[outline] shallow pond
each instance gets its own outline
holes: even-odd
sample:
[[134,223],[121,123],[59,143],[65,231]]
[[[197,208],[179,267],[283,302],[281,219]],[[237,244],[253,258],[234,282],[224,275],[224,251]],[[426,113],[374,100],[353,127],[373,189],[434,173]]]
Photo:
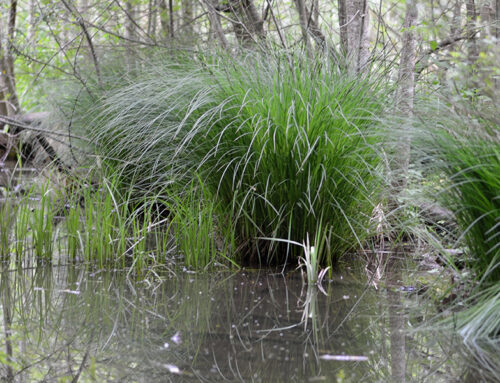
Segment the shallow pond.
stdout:
[[19,382],[169,382],[199,381],[206,382],[317,382],[461,382],[468,373],[471,382],[480,382],[461,357],[460,343],[449,336],[414,329],[434,313],[419,294],[400,284],[397,273],[376,288],[367,285],[365,281],[339,275],[324,284],[326,295],[315,287],[304,285],[298,272],[283,274],[266,271],[249,271],[194,274],[186,271],[137,282],[125,272],[93,271],[76,267],[41,267],[22,270],[7,270],[5,265],[0,281],[2,333],[0,340],[1,373],[4,379]]

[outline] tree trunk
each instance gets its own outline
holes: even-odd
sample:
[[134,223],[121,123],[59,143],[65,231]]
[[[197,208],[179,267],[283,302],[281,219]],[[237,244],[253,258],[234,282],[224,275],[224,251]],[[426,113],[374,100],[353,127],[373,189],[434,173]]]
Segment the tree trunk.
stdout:
[[295,0],[295,4],[298,12],[301,31],[302,33],[302,37],[307,54],[310,58],[312,54],[311,45],[309,39],[308,32],[308,28],[309,24],[305,5],[303,0]]
[[135,40],[136,38],[136,27],[134,22],[135,20],[135,11],[134,6],[132,2],[132,0],[127,0],[126,5],[126,14],[127,12],[126,19],[126,38],[129,39],[129,40],[128,44],[132,44],[130,40]]
[[313,0],[312,3],[312,19],[316,25],[319,25],[319,18],[320,14],[319,7],[319,0]]
[[495,32],[494,34],[498,45],[499,43],[500,45],[500,0],[496,0],[495,3]]
[[[0,114],[8,116],[12,116],[16,114],[20,111],[19,101],[17,96],[14,66],[14,59],[12,54],[13,50],[15,34],[15,28],[17,12],[17,0],[12,0],[10,4],[9,12],[7,37],[5,48],[1,42],[4,41],[3,30],[0,25]],[[14,127],[11,132],[14,134],[18,131]],[[3,129],[4,124],[0,125]]]
[[468,61],[469,65],[473,65],[478,57],[478,49],[476,37],[476,30],[477,16],[475,4],[474,0],[467,0],[466,5],[467,18],[467,22],[466,26],[468,39]]
[[167,5],[165,0],[159,0],[160,21],[162,31],[161,33],[164,40],[166,40],[170,33],[169,32],[169,20],[168,14]]
[[369,57],[369,13],[367,0],[338,0],[339,10],[339,26],[341,41],[341,47],[343,52],[346,57],[348,68],[355,73],[360,73],[367,65]]
[[214,31],[221,45],[224,50],[228,48],[228,42],[223,30],[220,20],[220,16],[217,14],[216,7],[213,0],[203,0],[203,3],[206,5],[211,27]]
[[170,32],[170,38],[173,40],[175,36],[174,33],[175,28],[174,27],[174,13],[173,4],[173,0],[169,0],[169,10]]
[[343,55],[347,55],[348,49],[347,29],[347,25],[346,0],[338,0],[338,12],[339,24],[340,42],[341,52]]
[[193,8],[194,6],[191,1],[185,1],[182,3],[183,9],[182,7],[183,13],[183,21],[184,33],[187,35],[188,39],[192,39],[194,36],[193,18],[194,14],[194,10]]
[[[455,38],[460,35],[461,31],[461,7],[462,3],[461,0],[455,0],[455,3],[453,8],[453,12],[452,21],[450,27],[450,32],[451,38]],[[450,44],[450,49],[452,49],[454,44]]]
[[216,6],[215,9],[221,12],[230,13],[233,20],[233,27],[236,37],[243,47],[253,47],[257,42],[265,39],[264,21],[259,14],[253,0],[229,0]]
[[[402,38],[402,47],[398,80],[398,88],[396,96],[396,105],[402,115],[411,117],[413,113],[416,52],[416,32],[415,28],[418,16],[417,0],[406,0],[406,11],[404,23],[404,30]],[[392,184],[394,188],[393,192],[395,196],[399,194],[405,189],[407,182],[407,176],[410,154],[410,144],[409,135],[404,126],[400,136],[394,162]]]

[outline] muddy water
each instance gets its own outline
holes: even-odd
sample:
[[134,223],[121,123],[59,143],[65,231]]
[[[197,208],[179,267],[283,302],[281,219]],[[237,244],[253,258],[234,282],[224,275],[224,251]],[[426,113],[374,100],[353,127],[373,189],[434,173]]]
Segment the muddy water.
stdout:
[[419,295],[398,284],[398,278],[391,278],[376,289],[350,277],[338,275],[333,280],[324,284],[326,295],[314,287],[304,285],[298,272],[285,275],[259,271],[194,274],[183,271],[137,283],[124,272],[94,271],[70,267],[49,267],[7,272],[4,265],[0,283],[1,300],[0,371],[4,379],[17,382],[195,382],[443,382],[460,382],[468,369],[458,353],[458,344],[449,336],[412,331],[432,314]]

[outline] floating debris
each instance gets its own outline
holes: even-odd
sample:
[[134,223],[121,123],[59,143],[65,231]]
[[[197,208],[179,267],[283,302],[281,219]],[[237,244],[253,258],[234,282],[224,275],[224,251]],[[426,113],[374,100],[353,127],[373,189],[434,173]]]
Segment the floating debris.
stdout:
[[368,357],[364,356],[344,355],[335,355],[325,354],[320,356],[320,359],[330,361],[368,361]]
[[164,366],[170,373],[175,374],[182,374],[182,371],[176,366],[172,364],[165,364]]
[[171,337],[171,341],[176,344],[178,345],[178,344],[182,343],[182,341],[180,336],[180,332],[179,331],[177,332]]

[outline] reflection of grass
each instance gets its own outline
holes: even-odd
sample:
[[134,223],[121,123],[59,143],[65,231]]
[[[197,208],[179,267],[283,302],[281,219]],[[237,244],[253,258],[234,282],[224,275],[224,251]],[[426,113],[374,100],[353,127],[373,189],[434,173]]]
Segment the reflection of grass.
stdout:
[[[22,348],[16,348],[14,355],[20,368],[28,367],[24,373],[25,381],[57,381],[58,377],[67,376],[69,367],[75,373],[88,351],[88,359],[79,381],[163,381],[168,371],[166,365],[177,367],[184,375],[171,377],[179,380],[202,376],[208,381],[219,381],[222,375],[228,380],[251,381],[256,375],[264,381],[280,382],[301,381],[316,377],[331,381],[343,376],[345,382],[389,381],[391,373],[388,364],[389,343],[384,322],[384,296],[371,290],[363,295],[363,286],[357,283],[329,284],[328,295],[318,294],[313,285],[306,292],[298,275],[285,276],[260,273],[214,274],[181,274],[158,285],[152,278],[146,283],[127,279],[127,273],[98,272],[91,277],[85,268],[53,267],[11,272],[8,279],[2,275],[1,282],[10,283],[14,316],[13,339]],[[416,337],[402,333],[408,340],[406,354],[416,380],[435,368],[446,377],[446,365],[438,368],[435,363],[439,349],[432,337]],[[319,359],[322,354],[369,356],[369,362],[336,362]],[[309,317],[307,328],[302,323],[303,315]],[[362,297],[362,304],[355,305],[356,297]],[[434,355],[428,361],[429,349]]]

